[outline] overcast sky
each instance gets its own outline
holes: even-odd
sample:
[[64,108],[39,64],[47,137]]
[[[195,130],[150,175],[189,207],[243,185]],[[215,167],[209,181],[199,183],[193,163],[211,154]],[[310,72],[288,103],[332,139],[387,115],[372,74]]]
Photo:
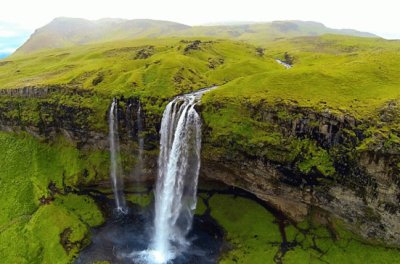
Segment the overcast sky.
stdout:
[[400,38],[400,0],[394,0],[272,0],[179,0],[44,0],[3,0],[1,4],[0,21],[0,53],[2,39],[30,34],[33,30],[46,24],[56,17],[62,16],[95,19],[108,17],[133,19],[138,18],[145,18],[167,20],[193,25],[197,25],[216,22],[239,21],[248,21],[261,22],[277,20],[306,20],[322,22],[328,27],[339,28],[350,28],[374,33],[387,38]]

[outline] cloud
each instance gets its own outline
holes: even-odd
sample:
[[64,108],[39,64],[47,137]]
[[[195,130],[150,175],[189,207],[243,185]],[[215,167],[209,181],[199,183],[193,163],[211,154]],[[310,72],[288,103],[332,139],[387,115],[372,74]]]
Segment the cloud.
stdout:
[[0,37],[5,37],[3,38],[10,37],[15,37],[19,35],[20,33],[14,31],[8,30],[0,29]]
[[24,29],[17,25],[6,22],[0,21],[0,58],[3,58],[7,56],[12,53],[27,40],[31,32],[25,29]]
[[8,54],[12,53],[17,49],[15,48],[3,48],[5,49],[0,49],[0,53]]

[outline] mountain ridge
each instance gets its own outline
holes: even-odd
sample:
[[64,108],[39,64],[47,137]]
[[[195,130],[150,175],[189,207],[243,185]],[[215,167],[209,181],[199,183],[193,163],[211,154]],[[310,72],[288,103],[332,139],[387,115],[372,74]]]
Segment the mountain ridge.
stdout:
[[334,34],[367,37],[378,37],[376,35],[351,29],[332,29],[319,22],[294,20],[266,22],[238,24],[232,24],[215,26],[191,26],[179,23],[169,21],[146,19],[133,19],[133,20],[114,18],[105,18],[97,20],[90,20],[79,18],[58,17],[54,19],[48,24],[36,30],[24,44],[18,48],[15,54],[27,54],[46,49],[62,48],[93,43],[144,38],[173,37],[214,37],[245,41],[260,45],[266,42],[282,38],[288,38],[302,36],[316,36],[326,34]]

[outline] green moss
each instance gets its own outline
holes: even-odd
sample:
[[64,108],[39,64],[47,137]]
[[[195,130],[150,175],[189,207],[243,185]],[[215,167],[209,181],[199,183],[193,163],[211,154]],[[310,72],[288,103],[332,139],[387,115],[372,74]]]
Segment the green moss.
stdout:
[[98,210],[97,206],[94,201],[90,197],[86,197],[81,195],[71,194],[59,196],[58,195],[55,201],[55,205],[63,207],[68,211],[73,213],[77,215],[80,220],[92,227],[100,225],[104,222],[104,218],[100,211]]
[[[342,263],[391,263],[395,262],[400,253],[399,249],[387,248],[381,245],[368,244],[362,241],[360,237],[346,230],[341,222],[335,221],[335,224],[330,227],[331,231],[325,226],[319,224],[311,223],[307,220],[297,225],[302,231],[290,226],[286,229],[289,243],[295,241],[299,245],[286,253],[283,259],[283,263]],[[332,232],[336,233],[334,238]]]
[[207,208],[205,202],[204,204],[203,196],[205,199],[204,195],[199,194],[197,198],[197,202],[196,207],[195,214],[199,215],[203,215],[206,212]]
[[[2,213],[0,217],[0,254],[4,263],[54,263],[55,258],[59,263],[70,263],[84,243],[89,231],[89,227],[101,224],[104,220],[101,213],[91,198],[74,194],[64,194],[64,187],[68,186],[72,187],[79,182],[85,169],[81,153],[75,148],[62,140],[52,144],[46,144],[26,134],[19,135],[0,132],[0,144],[5,148],[0,154],[2,168],[0,172],[0,180],[3,191],[0,195]],[[54,186],[49,188],[50,183]]]
[[49,205],[38,208],[39,209],[33,216],[26,226],[26,229],[29,235],[31,245],[36,248],[36,259],[43,263],[52,263],[56,258],[62,263],[68,263],[78,252],[78,246],[74,246],[70,249],[70,253],[66,251],[60,242],[62,233],[68,228],[72,231],[67,238],[71,244],[83,240],[88,230],[84,223],[79,220],[78,216],[61,207],[54,205]]
[[276,224],[274,223],[274,217],[260,205],[252,201],[239,197],[235,198],[229,195],[214,195],[210,200],[211,214],[226,231],[226,238],[233,247],[233,249],[224,255],[220,263],[268,263],[267,260],[272,260],[278,249],[278,245],[274,242],[280,241],[280,234]]
[[126,196],[126,200],[138,205],[142,207],[144,207],[148,206],[152,202],[154,198],[152,193],[150,194],[145,193],[141,194],[129,194]]
[[275,263],[280,260],[283,264],[294,263],[304,264],[313,263],[395,263],[400,253],[399,249],[387,248],[381,245],[368,244],[362,241],[360,237],[348,231],[340,221],[334,221],[329,227],[315,222],[316,220],[307,219],[295,226],[286,222],[285,230],[288,247],[286,253],[282,254],[280,247],[282,240],[276,220],[273,215],[257,203],[251,200],[230,195],[213,195],[209,202],[211,210],[211,214],[225,230],[225,237],[232,247],[230,251],[223,253],[219,263]]
[[316,146],[315,142],[311,142],[307,140],[301,141],[302,145],[301,150],[301,160],[297,164],[300,171],[305,174],[309,174],[314,169],[318,172],[325,176],[331,176],[335,174],[335,170],[332,159],[328,152],[324,149],[320,148]]

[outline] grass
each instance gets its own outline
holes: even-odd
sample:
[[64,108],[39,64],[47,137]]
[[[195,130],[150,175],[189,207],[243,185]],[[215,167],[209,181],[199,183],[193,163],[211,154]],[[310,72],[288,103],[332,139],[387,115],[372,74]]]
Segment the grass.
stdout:
[[291,40],[272,42],[265,47],[266,56],[280,58],[286,52],[294,57],[294,66],[291,70],[282,69],[250,75],[246,75],[215,90],[205,96],[205,101],[221,101],[229,99],[237,99],[241,100],[245,98],[253,102],[262,100],[274,103],[279,99],[287,102],[294,101],[298,106],[311,107],[321,110],[328,109],[342,113],[346,112],[356,117],[361,118],[375,114],[376,110],[389,100],[398,100],[400,92],[400,69],[400,41],[385,41],[380,39],[360,38],[328,35],[320,37],[296,38]]
[[[103,130],[107,129],[99,124],[104,124],[104,117],[112,97],[140,97],[142,105],[148,117],[161,115],[167,101],[174,96],[218,84],[222,84],[243,76],[268,71],[270,67],[279,68],[272,58],[265,58],[258,55],[254,46],[244,43],[222,40],[201,38],[197,46],[193,44],[198,39],[167,38],[169,39],[146,39],[95,44],[40,52],[29,55],[15,55],[0,64],[0,89],[10,89],[31,86],[42,88],[53,85],[92,92],[89,96],[81,95],[62,94],[48,95],[57,103],[87,109],[93,112],[90,128]],[[28,124],[36,124],[40,118],[29,112],[37,112],[35,103],[30,101],[31,107],[22,112],[22,116]],[[3,115],[14,116],[18,114],[17,110],[10,111],[5,103]],[[11,98],[22,101],[20,105],[25,106],[27,100]]]
[[[10,133],[0,132],[0,145],[5,148],[0,155],[2,167],[0,171],[0,182],[2,191],[0,195],[0,208],[2,212],[0,216],[0,254],[4,263],[52,263],[56,260],[60,263],[70,263],[83,244],[91,226],[97,226],[104,221],[103,216],[92,199],[88,197],[72,194],[64,194],[64,187],[72,187],[83,180],[82,172],[89,163],[84,162],[84,156],[75,148],[62,141],[56,144],[48,145],[26,134],[17,135]],[[64,235],[64,246],[60,243]],[[50,188],[51,182],[56,187]],[[92,170],[88,166],[88,171]],[[90,177],[94,177],[93,172]]]
[[[184,90],[196,89],[223,81],[227,72],[237,63],[243,63],[252,62],[261,66],[250,68],[249,73],[258,72],[263,66],[264,59],[257,56],[252,46],[242,43],[220,40],[213,43],[202,43],[199,50],[183,51],[191,42],[181,42],[181,38],[166,39],[152,40],[146,39],[130,41],[114,42],[41,52],[33,55],[15,56],[8,59],[9,63],[1,66],[0,87],[5,88],[13,88],[34,85],[59,84],[75,84],[82,88],[95,90],[102,93],[114,95],[137,93],[141,95],[158,96],[162,98],[167,98],[184,91],[175,90],[180,87],[179,83],[173,81],[174,76],[181,74],[183,78],[182,83],[190,85]],[[216,57],[227,58],[230,68],[210,69],[208,60]],[[141,59],[136,58],[139,51],[152,47],[149,57]],[[104,74],[104,80],[96,85],[92,82],[100,74]],[[237,73],[227,79],[238,77]]]
[[[164,39],[146,39],[101,43],[40,52],[29,55],[15,55],[7,59],[0,67],[0,87],[4,89],[32,86],[63,85],[95,92],[94,98],[100,98],[95,101],[86,100],[82,101],[76,100],[77,106],[86,106],[98,113],[96,120],[104,117],[104,98],[110,98],[114,96],[131,96],[140,97],[148,114],[160,115],[167,100],[176,95],[216,84],[220,84],[220,88],[204,96],[204,104],[231,102],[239,107],[245,103],[256,104],[260,102],[294,104],[304,107],[341,114],[348,114],[361,119],[368,119],[376,116],[376,112],[390,100],[398,100],[400,93],[400,71],[400,42],[378,39],[331,35],[316,37],[302,37],[263,43],[264,55],[257,54],[257,47],[245,43],[207,38],[199,38],[202,42],[196,46],[195,39],[170,38]],[[294,59],[294,68],[287,70],[274,61],[277,57],[283,59],[286,52]],[[66,96],[66,103],[76,101]]]

